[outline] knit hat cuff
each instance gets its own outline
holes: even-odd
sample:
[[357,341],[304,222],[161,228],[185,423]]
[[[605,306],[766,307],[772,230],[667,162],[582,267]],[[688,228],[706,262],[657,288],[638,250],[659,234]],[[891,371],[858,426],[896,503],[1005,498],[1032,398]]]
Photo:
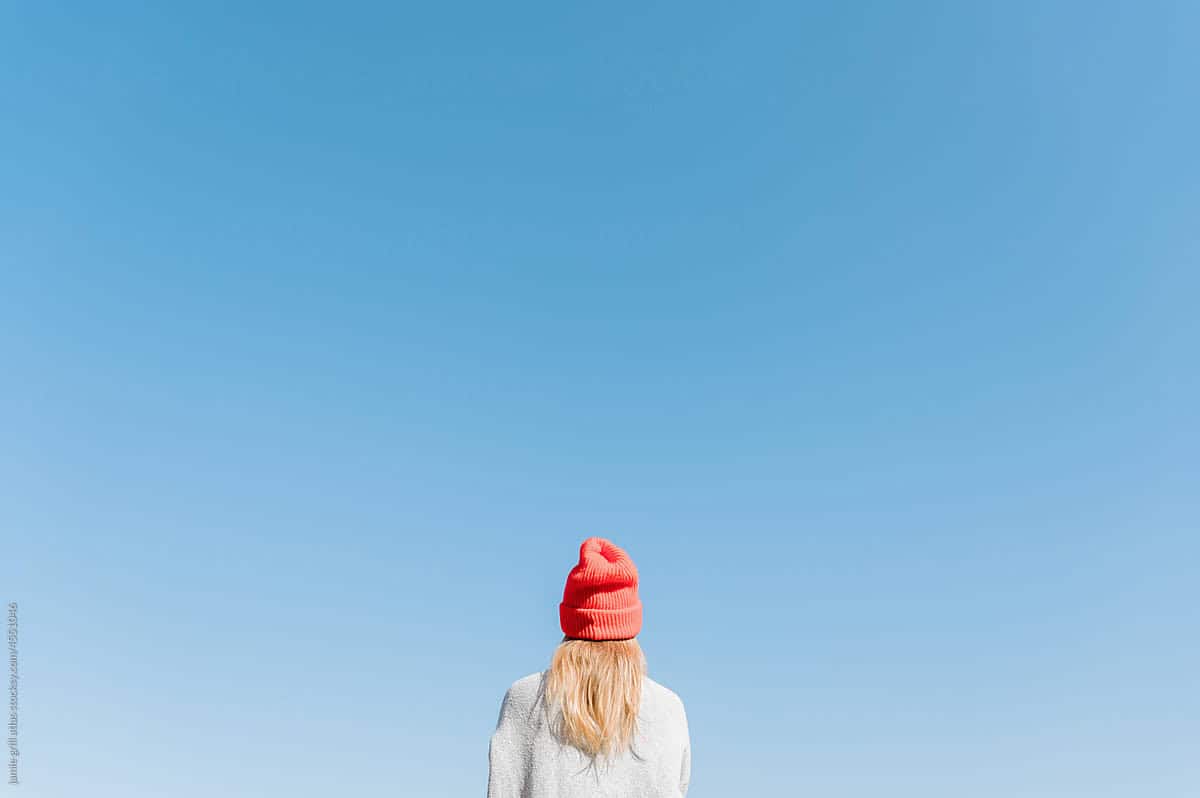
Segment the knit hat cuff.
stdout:
[[560,625],[565,635],[572,638],[597,641],[630,639],[637,636],[640,631],[642,623],[642,604],[638,601],[631,606],[611,610],[571,607],[564,603],[560,604]]

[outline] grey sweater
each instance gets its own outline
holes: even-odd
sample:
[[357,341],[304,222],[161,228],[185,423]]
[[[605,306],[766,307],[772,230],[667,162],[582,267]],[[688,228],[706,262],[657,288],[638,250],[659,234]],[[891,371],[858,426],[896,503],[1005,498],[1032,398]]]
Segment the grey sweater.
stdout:
[[536,673],[518,680],[507,690],[490,744],[488,798],[682,798],[686,793],[690,776],[690,744],[685,712],[681,700],[670,690],[646,677],[643,681],[641,707],[631,749],[613,758],[593,761],[578,750],[558,740],[551,731],[549,715],[544,698],[544,673]]

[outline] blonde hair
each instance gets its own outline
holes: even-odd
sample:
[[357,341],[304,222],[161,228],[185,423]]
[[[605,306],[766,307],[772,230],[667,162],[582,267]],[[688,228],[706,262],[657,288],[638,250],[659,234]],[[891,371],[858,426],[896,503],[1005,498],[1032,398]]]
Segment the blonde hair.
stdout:
[[646,667],[644,656],[636,639],[613,641],[596,641],[565,639],[554,652],[546,683],[546,696],[556,735],[591,758],[616,756],[630,746],[636,725]]

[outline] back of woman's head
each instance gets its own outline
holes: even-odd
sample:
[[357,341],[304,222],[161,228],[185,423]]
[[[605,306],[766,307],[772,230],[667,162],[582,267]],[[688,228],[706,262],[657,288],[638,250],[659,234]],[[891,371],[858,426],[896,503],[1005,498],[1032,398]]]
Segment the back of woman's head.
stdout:
[[568,576],[560,609],[560,622],[566,638],[555,651],[546,680],[546,697],[559,738],[591,757],[618,755],[630,745],[636,726],[646,668],[644,656],[635,637],[641,629],[642,609],[637,593],[638,573],[632,561],[623,550],[603,538],[590,538],[581,543],[579,561]]
[[556,731],[560,738],[590,757],[614,756],[629,747],[634,733],[641,701],[642,683],[645,672],[645,660],[637,640],[597,641],[566,639],[555,650],[547,678],[546,693]]

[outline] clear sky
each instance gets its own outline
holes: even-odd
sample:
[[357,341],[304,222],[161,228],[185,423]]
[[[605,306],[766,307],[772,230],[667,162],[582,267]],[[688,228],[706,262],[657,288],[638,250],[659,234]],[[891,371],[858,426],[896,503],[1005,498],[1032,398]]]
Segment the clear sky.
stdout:
[[480,796],[498,703],[510,681],[543,667],[558,639],[557,601],[581,539],[599,533],[626,547],[640,567],[650,673],[684,697],[693,730],[695,798],[796,795],[829,798],[1186,798],[1200,794],[1200,504],[1197,487],[1200,248],[1200,10],[1193,2],[589,3],[13,3],[0,10],[0,600],[20,602],[22,794],[38,798]]

